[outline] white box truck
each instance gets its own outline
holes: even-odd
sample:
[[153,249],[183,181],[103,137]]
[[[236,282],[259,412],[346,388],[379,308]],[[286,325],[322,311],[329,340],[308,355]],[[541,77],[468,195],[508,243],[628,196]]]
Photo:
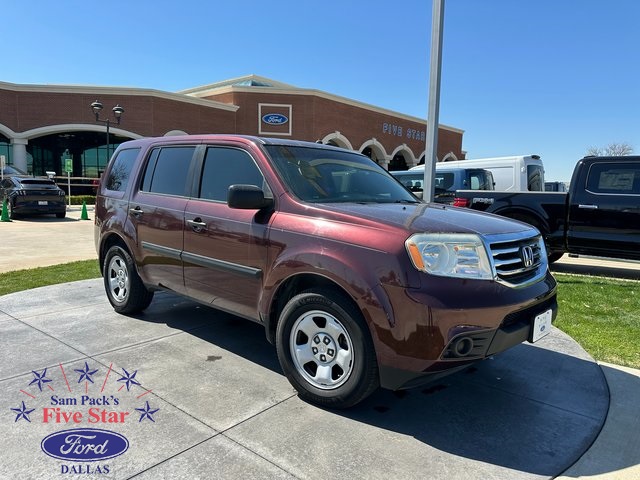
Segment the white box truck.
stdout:
[[[523,155],[519,156],[499,157],[492,158],[473,159],[436,163],[436,170],[444,168],[479,168],[491,171],[495,182],[494,189],[500,191],[544,191],[544,169],[542,161],[538,155]],[[411,171],[424,170],[424,165],[420,165],[410,169]]]

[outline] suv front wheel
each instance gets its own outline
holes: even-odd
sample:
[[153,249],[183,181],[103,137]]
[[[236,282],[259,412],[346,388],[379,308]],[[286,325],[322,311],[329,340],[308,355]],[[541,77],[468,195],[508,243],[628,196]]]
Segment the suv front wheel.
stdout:
[[368,329],[359,311],[348,301],[334,292],[323,290],[309,290],[293,297],[283,309],[277,327],[276,342],[278,357],[284,373],[303,399],[321,405],[334,408],[347,408],[361,401],[373,392],[378,386],[378,371],[374,348]]
[[112,246],[108,251],[103,264],[103,272],[104,284],[108,299],[116,312],[123,314],[130,314],[137,313],[147,308],[152,301],[154,293],[147,290],[137,272],[135,266],[131,257],[126,250],[119,246]]

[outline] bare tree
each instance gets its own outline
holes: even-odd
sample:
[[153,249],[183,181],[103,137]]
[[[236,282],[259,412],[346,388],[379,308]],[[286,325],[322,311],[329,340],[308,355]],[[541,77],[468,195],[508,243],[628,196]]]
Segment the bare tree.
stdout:
[[633,147],[629,144],[625,142],[619,143],[610,143],[606,148],[596,147],[593,146],[587,149],[586,155],[603,156],[620,156],[631,155],[633,152]]

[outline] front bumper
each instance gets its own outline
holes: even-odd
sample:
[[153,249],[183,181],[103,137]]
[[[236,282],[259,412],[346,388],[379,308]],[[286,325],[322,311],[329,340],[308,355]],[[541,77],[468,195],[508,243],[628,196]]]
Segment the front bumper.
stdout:
[[438,289],[407,292],[400,296],[398,291],[390,291],[395,312],[395,325],[388,329],[375,328],[381,386],[394,390],[414,387],[434,380],[462,369],[469,365],[532,339],[533,322],[536,316],[551,309],[553,322],[557,314],[556,282],[548,273],[544,280],[524,289],[512,289],[489,282],[472,284],[450,280],[441,283]]

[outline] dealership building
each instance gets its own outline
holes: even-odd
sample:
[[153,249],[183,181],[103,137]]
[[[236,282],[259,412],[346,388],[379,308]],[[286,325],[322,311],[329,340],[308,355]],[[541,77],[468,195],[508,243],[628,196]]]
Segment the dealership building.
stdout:
[[[252,75],[173,93],[149,89],[71,85],[28,85],[0,82],[0,154],[8,164],[35,175],[43,175],[48,171],[62,176],[69,165],[73,177],[98,177],[105,168],[109,156],[121,142],[142,137],[186,134],[230,133],[305,140],[338,146],[363,153],[389,170],[403,170],[424,162],[426,130],[425,120],[314,89],[300,88],[262,77]],[[438,161],[464,159],[462,147],[463,130],[440,124],[438,134]],[[91,107],[97,100],[103,107],[97,117]]]

